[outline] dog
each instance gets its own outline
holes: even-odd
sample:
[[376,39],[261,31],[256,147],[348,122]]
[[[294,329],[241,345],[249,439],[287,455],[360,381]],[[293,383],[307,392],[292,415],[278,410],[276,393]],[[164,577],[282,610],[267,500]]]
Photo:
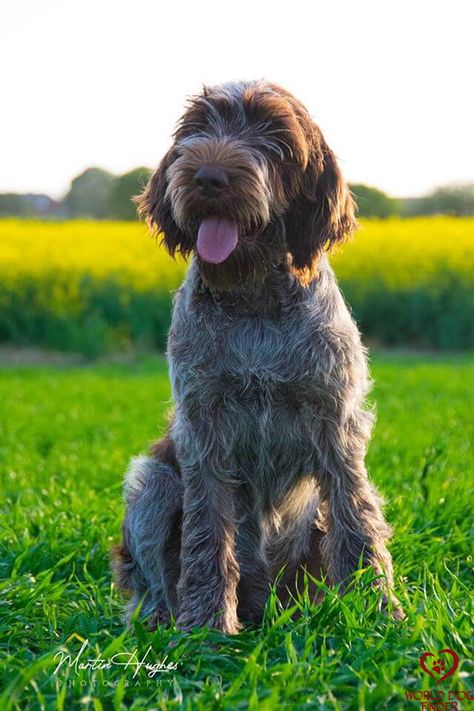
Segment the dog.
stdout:
[[358,566],[372,566],[381,601],[396,619],[404,615],[393,593],[392,561],[386,546],[391,531],[382,513],[380,500],[363,463],[374,417],[364,402],[371,383],[364,349],[325,253],[356,230],[355,205],[333,153],[306,109],[291,93],[274,84],[255,80],[207,87],[191,100],[175,131],[173,144],[137,200],[139,212],[160,235],[169,254],[192,255],[187,276],[175,296],[167,352],[175,408],[167,434],[150,448],[149,456],[133,459],[125,480],[126,511],[122,543],[115,552],[115,572],[120,586],[131,592],[128,620],[140,604],[141,614],[150,616],[152,627],[175,617],[179,629],[207,626],[232,634],[246,622],[259,624],[272,584],[283,602],[291,600],[305,571],[309,580],[325,579],[343,593]]

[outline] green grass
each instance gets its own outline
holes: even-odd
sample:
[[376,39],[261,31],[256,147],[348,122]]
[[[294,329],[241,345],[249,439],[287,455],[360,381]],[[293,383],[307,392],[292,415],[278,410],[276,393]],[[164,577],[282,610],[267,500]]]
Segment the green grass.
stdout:
[[[474,359],[470,357],[379,355],[374,359],[375,393],[379,417],[368,460],[371,474],[387,499],[387,514],[396,531],[392,544],[398,592],[407,614],[407,622],[396,625],[377,612],[375,595],[368,584],[370,571],[356,577],[353,589],[343,600],[330,593],[319,607],[310,607],[303,594],[298,602],[303,614],[292,622],[271,597],[263,627],[229,638],[201,629],[190,635],[164,628],[150,634],[136,621],[133,631],[124,632],[121,620],[121,597],[112,584],[108,567],[108,547],[118,539],[122,514],[121,481],[129,456],[142,451],[163,426],[170,396],[165,364],[159,358],[131,366],[98,365],[88,368],[25,367],[0,369],[0,472],[3,481],[0,604],[2,709],[176,709],[347,709],[420,709],[420,702],[405,701],[406,690],[435,689],[434,681],[420,670],[419,655],[451,646],[460,656],[460,670],[437,689],[472,689],[471,605],[472,569],[472,461],[468,448],[472,433]],[[62,669],[55,675],[55,653],[62,648],[75,656],[86,638],[90,642],[89,657],[137,649],[140,658],[151,644],[150,658],[177,662],[177,671],[158,674],[158,680],[117,667],[100,671]]]

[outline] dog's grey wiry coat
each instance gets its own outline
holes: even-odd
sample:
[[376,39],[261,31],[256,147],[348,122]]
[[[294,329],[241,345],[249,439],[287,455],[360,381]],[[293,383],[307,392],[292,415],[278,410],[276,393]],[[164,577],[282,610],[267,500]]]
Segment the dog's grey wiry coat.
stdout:
[[[211,121],[198,130],[196,113],[183,119],[174,144],[142,197],[142,211],[165,235],[165,245],[172,251],[193,252],[189,271],[175,298],[167,348],[175,409],[167,436],[152,448],[151,456],[134,459],[126,479],[126,515],[123,528],[124,538],[115,563],[121,584],[132,592],[129,616],[143,598],[142,612],[151,615],[154,624],[165,622],[172,613],[182,629],[207,624],[232,634],[246,621],[260,622],[272,583],[285,603],[294,594],[303,571],[344,588],[360,564],[373,566],[385,605],[392,599],[394,616],[403,615],[392,595],[392,562],[385,544],[391,532],[381,512],[379,499],[363,464],[374,416],[364,403],[370,384],[365,351],[324,252],[325,242],[338,241],[353,225],[352,202],[329,148],[301,105],[283,89],[264,83],[243,83],[206,89],[189,110],[211,115]],[[209,214],[229,214],[243,226],[238,249],[224,265],[209,265],[196,252],[196,225]],[[229,193],[211,198],[197,193],[190,177],[200,164],[212,161],[229,172]],[[238,217],[251,197],[238,170],[244,163],[255,185],[260,184],[261,219]],[[251,124],[250,101],[263,111],[274,101],[273,114],[288,112],[287,127],[262,128],[264,122]],[[283,154],[297,130],[302,129],[286,159],[274,149],[261,159],[265,138]],[[252,131],[261,137],[259,144],[252,140]],[[292,170],[291,183],[284,180]],[[240,206],[233,214],[230,205]]]

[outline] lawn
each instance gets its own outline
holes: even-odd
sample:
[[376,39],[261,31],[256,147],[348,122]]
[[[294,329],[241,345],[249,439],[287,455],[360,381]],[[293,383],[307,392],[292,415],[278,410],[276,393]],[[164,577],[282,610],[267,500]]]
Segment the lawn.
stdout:
[[[121,619],[122,597],[112,584],[108,566],[108,549],[118,539],[123,507],[121,496],[122,475],[130,456],[142,451],[164,425],[170,396],[165,363],[157,356],[132,365],[4,367],[0,370],[0,468],[2,487],[1,587],[0,604],[2,690],[0,709],[197,709],[420,709],[420,701],[406,701],[406,692],[417,690],[473,689],[472,674],[472,515],[473,490],[472,453],[474,359],[470,356],[429,356],[378,353],[373,360],[378,421],[368,460],[371,474],[387,500],[387,515],[396,530],[392,545],[398,593],[408,617],[405,623],[394,624],[377,611],[375,597],[368,584],[370,570],[355,577],[353,588],[342,600],[329,593],[320,607],[311,607],[303,594],[297,602],[303,614],[295,621],[270,598],[264,626],[229,638],[202,629],[188,635],[171,628],[149,633],[138,622],[125,633]],[[134,678],[135,668],[76,669],[61,662],[60,649],[76,657],[86,639],[89,644],[80,661],[127,652],[141,659],[151,645],[147,661],[176,664],[176,668],[149,678],[143,667]],[[460,665],[455,675],[439,685],[420,669],[419,658],[424,651],[436,652],[449,646],[459,655]]]

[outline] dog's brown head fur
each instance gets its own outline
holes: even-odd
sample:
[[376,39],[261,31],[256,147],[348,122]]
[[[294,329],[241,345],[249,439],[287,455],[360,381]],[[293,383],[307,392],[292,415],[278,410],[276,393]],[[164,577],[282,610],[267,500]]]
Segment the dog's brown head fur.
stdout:
[[171,254],[178,252],[187,255],[196,249],[202,276],[210,286],[221,289],[231,289],[243,285],[251,278],[263,278],[270,267],[289,259],[292,269],[301,276],[311,276],[321,251],[334,245],[355,229],[354,204],[333,154],[315,123],[301,103],[281,87],[265,82],[241,82],[221,85],[204,89],[202,94],[193,98],[174,135],[174,143],[151,178],[143,194],[137,198],[140,213],[162,234],[164,243]]

